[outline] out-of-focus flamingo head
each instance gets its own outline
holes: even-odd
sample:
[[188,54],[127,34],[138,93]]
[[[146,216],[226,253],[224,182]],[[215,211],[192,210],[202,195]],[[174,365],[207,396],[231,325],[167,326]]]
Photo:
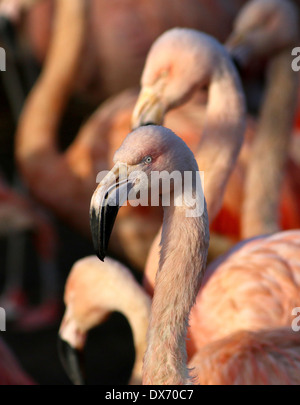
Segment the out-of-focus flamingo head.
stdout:
[[[115,165],[98,186],[92,197],[90,211],[91,227],[95,251],[100,259],[104,260],[107,250],[109,240],[119,208],[128,200],[133,201],[147,199],[148,204],[153,204],[153,197],[157,197],[157,206],[160,200],[174,192],[174,184],[167,188],[162,187],[162,180],[153,181],[152,173],[167,173],[180,172],[179,181],[184,179],[183,172],[190,172],[197,176],[198,166],[193,154],[181,138],[176,135],[169,129],[159,126],[151,125],[141,127],[128,134],[121,146],[116,152],[114,158]],[[194,176],[191,184],[194,188]],[[151,190],[151,196],[148,195]]]
[[77,261],[73,266],[66,282],[64,298],[66,306],[66,310],[59,331],[59,350],[60,358],[66,372],[73,383],[79,385],[85,383],[85,372],[83,351],[88,331],[100,324],[114,311],[122,313],[128,320],[132,328],[134,342],[136,353],[135,365],[132,374],[131,383],[141,383],[142,361],[146,345],[146,334],[150,314],[151,300],[135,279],[132,273],[122,264],[108,257],[103,264],[96,256],[90,256]]
[[60,360],[67,374],[72,382],[76,385],[81,385],[85,384],[85,377],[84,366],[83,351],[85,344],[87,333],[81,330],[80,325],[78,324],[73,316],[71,311],[67,308],[59,330],[58,347]]
[[[60,358],[66,372],[73,383],[77,385],[81,385],[85,383],[84,359],[84,349],[88,331],[106,320],[113,309],[113,304],[105,292],[105,285],[109,278],[105,276],[108,266],[102,266],[102,271],[99,271],[99,260],[94,256],[77,261],[71,270],[65,286],[65,292],[64,297],[66,308],[65,313],[59,331],[59,338],[58,342]],[[94,271],[96,265],[98,272]],[[111,269],[108,270],[112,273]]]
[[298,18],[297,7],[289,0],[252,0],[243,7],[235,21],[233,31],[226,44],[227,47],[238,64],[242,66],[247,66],[249,62],[257,58],[262,58],[269,57],[276,52],[285,47],[294,45],[298,38]]
[[153,44],[148,54],[142,76],[141,81],[141,91],[132,116],[132,128],[136,128],[142,125],[151,124],[162,125],[167,111],[182,104],[190,98],[197,89],[201,90],[206,88],[209,82],[213,66],[219,63],[218,54],[226,52],[223,48],[224,47],[211,37],[195,30],[182,28],[174,28],[161,35]]

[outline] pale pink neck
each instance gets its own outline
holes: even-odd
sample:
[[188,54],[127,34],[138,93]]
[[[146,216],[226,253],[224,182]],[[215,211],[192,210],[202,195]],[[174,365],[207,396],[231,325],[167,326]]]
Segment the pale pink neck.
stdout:
[[207,202],[208,213],[210,222],[214,219],[221,207],[226,184],[234,167],[243,141],[243,137],[245,129],[245,103],[242,89],[240,81],[231,63],[222,55],[219,60],[215,65],[211,78],[209,86],[208,103],[207,107],[203,134],[196,157],[200,172],[204,170],[204,192]]
[[44,152],[48,155],[53,155],[58,154],[56,142],[56,138],[61,117],[73,87],[76,76],[85,27],[85,20],[84,16],[85,4],[84,0],[56,0],[56,7],[55,21],[53,29],[53,36],[47,58],[40,77],[37,83],[29,96],[20,120],[17,141],[17,154],[20,159],[26,159],[35,158]]
[[146,340],[146,336],[149,323],[151,304],[151,299],[142,288],[136,288],[134,291],[134,295],[131,300],[124,300],[125,305],[120,308],[120,312],[122,312],[127,319],[131,327],[135,351],[135,359],[130,381],[131,385],[142,384],[142,370],[144,355],[147,347]]
[[266,92],[259,120],[259,124],[252,150],[245,183],[245,198],[242,215],[242,238],[249,238],[258,235],[271,233],[279,231],[279,207],[282,182],[286,166],[297,101],[298,75],[291,68],[291,54],[290,49],[285,49],[275,56],[270,64],[269,74]]
[[143,377],[143,384],[174,384],[174,385],[191,383],[191,378],[186,364],[187,358],[185,341],[189,314],[196,298],[206,265],[209,234],[207,214],[206,210],[202,217],[194,218],[186,218],[184,207],[172,207],[164,208],[164,217],[161,243],[162,247],[159,268],[157,273],[148,334],[148,345],[144,360]]
[[146,339],[147,331],[149,324],[150,313],[151,305],[151,300],[144,292],[144,297],[139,302],[139,307],[134,307],[128,308],[127,313],[123,312],[127,318],[131,328],[132,332],[134,346],[135,352],[135,357],[134,364],[129,384],[134,385],[138,384],[139,386],[142,382],[142,373],[144,357],[146,350],[147,346]]

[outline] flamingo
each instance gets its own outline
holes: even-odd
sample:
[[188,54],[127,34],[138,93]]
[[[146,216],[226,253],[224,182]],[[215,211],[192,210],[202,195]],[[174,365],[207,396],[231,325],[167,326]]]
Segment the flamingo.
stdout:
[[[208,267],[204,281],[197,297],[197,301],[190,314],[189,342],[188,353],[195,353],[203,346],[213,341],[227,337],[231,333],[237,332],[241,329],[255,331],[277,327],[289,327],[293,322],[292,309],[299,306],[299,294],[300,278],[299,267],[300,259],[299,250],[300,242],[298,230],[290,231],[278,232],[268,236],[262,236],[241,242],[227,253],[219,258]],[[216,292],[222,290],[222,295]]]
[[[143,78],[144,82],[144,95],[142,90],[140,102],[138,102],[136,111],[137,119],[134,115],[133,119],[134,125],[137,126],[144,122],[161,122],[163,114],[159,115],[161,106],[160,102],[163,104],[166,99],[167,101],[163,108],[163,113],[174,103],[180,102],[180,96],[172,99],[168,93],[168,86],[170,83],[165,78],[165,83],[156,83],[151,87],[151,81],[157,79],[156,73],[161,72],[165,61],[163,60],[161,65],[156,66],[157,70],[152,67],[150,62],[155,63],[160,59],[157,56],[159,51],[163,53],[163,45],[156,43],[156,49],[149,53],[149,58],[146,64]],[[158,246],[160,236],[158,236],[155,241],[151,250],[145,272],[146,277],[144,282],[145,286],[150,293],[153,291],[153,288],[158,260],[158,254],[159,250]],[[189,333],[191,340],[188,344],[188,349],[189,353],[194,353],[200,343],[201,328],[198,327],[201,316],[196,317],[196,309],[191,312],[191,327]],[[175,94],[176,83],[174,79],[180,80],[179,76],[172,70],[172,77],[173,85],[172,89]],[[213,194],[210,194],[209,183],[206,181],[205,193],[207,197],[216,198]],[[199,153],[199,164],[203,165],[203,159],[207,159],[204,153],[201,161],[201,144],[200,142]],[[273,218],[272,229],[276,229],[277,223],[275,218]],[[297,289],[291,280],[292,285],[297,295]],[[175,66],[171,58],[170,66]],[[276,203],[276,193],[272,201]],[[255,208],[258,210],[263,207],[260,205]],[[182,86],[187,86],[187,79]],[[279,181],[273,173],[275,181]],[[172,44],[168,44],[170,50]],[[286,65],[282,64],[284,70]],[[214,144],[219,145],[219,141]],[[209,210],[209,200],[208,202],[208,212]],[[164,51],[168,48],[165,46]],[[268,205],[268,201],[264,204]],[[284,242],[282,250],[285,246]],[[155,88],[156,84],[158,88]],[[191,89],[194,87],[191,85]],[[215,160],[211,159],[211,162]],[[159,50],[159,45],[161,46]]]
[[[197,183],[195,179],[190,185],[195,203],[201,205],[200,215],[189,215],[192,205],[190,199],[185,199],[182,189],[172,188],[169,203],[163,206],[164,214],[160,256],[147,336],[147,345],[143,365],[143,384],[168,385],[190,384],[197,380],[207,383],[221,382],[254,383],[281,383],[298,384],[300,380],[299,337],[289,329],[281,327],[276,318],[273,327],[263,330],[240,330],[245,327],[241,321],[237,329],[233,326],[232,336],[225,333],[225,337],[216,340],[201,348],[187,365],[186,339],[190,312],[198,297],[206,266],[209,240],[209,231],[207,210],[205,200],[201,198],[202,190],[195,187]],[[119,208],[125,201],[154,187],[151,177],[154,171],[172,173],[177,170],[181,173],[192,172],[195,176],[199,176],[199,169],[193,154],[184,142],[170,130],[161,126],[150,126],[137,128],[128,135],[114,156],[114,167],[98,186],[91,200],[91,226],[95,250],[101,261],[105,259],[109,239]],[[286,265],[287,276],[281,286],[282,290],[276,289],[275,300],[289,303],[284,311],[279,311],[275,318],[286,317],[299,299],[299,258],[300,231],[289,231],[244,242],[244,250],[248,248],[248,254],[239,262],[243,253],[243,247],[236,255],[228,258],[228,265],[246,277],[251,271],[251,263],[257,272],[261,274],[270,262],[270,272],[276,272],[279,280],[285,279],[280,265]],[[246,302],[245,286],[249,288],[250,296],[255,295],[258,284],[245,282],[241,288],[242,299]],[[155,184],[155,190],[160,194],[162,201],[170,192],[169,188],[164,189],[160,184]],[[253,308],[249,304],[248,313],[240,312],[240,321],[249,319],[249,314],[257,313],[257,306]],[[268,298],[263,286],[258,305],[263,308]],[[266,244],[275,242],[275,259],[266,249]],[[223,298],[224,291],[219,286],[218,295],[214,294],[215,300]],[[267,273],[264,280],[274,288],[274,282]],[[215,267],[226,266],[226,260],[219,259]],[[238,306],[241,300],[238,293],[234,308],[238,314]],[[217,316],[223,327],[227,327],[226,318]],[[292,289],[286,292],[285,287],[294,284],[294,297]],[[254,377],[251,372],[256,366],[260,370]],[[210,275],[203,291],[214,277]],[[226,370],[230,370],[230,374],[226,376]],[[236,357],[231,356],[234,350]],[[283,300],[281,294],[285,295]]]
[[[284,197],[289,198],[288,185],[293,191],[293,175],[287,171],[283,182],[283,177],[286,170],[288,151],[292,138],[293,125],[297,100],[298,76],[291,68],[291,50],[296,44],[299,38],[297,9],[292,2],[280,0],[252,0],[241,9],[235,21],[234,29],[227,43],[231,53],[241,66],[248,66],[249,62],[269,58],[268,79],[255,138],[252,145],[247,169],[244,181],[244,200],[241,213],[241,233],[243,238],[278,231],[280,222],[279,213],[283,216],[281,223],[287,223],[293,212],[295,221],[291,220],[292,225],[300,226],[300,215],[297,205],[295,207],[296,196],[291,197],[295,200],[286,202],[286,198],[281,199],[281,211],[279,210],[280,192],[285,191]],[[239,212],[240,202],[236,202],[232,214]],[[277,215],[278,221],[273,222]],[[260,176],[263,171],[265,176]],[[259,206],[260,210],[254,209]],[[268,199],[264,198],[268,194]]]
[[[142,78],[142,89],[132,117],[132,126],[136,127],[149,122],[160,124],[166,112],[174,106],[182,103],[198,89],[208,87],[208,99],[202,137],[195,150],[197,160],[201,161],[200,168],[205,174],[205,193],[210,221],[213,221],[221,207],[226,184],[236,161],[242,144],[245,126],[245,105],[240,80],[227,52],[220,44],[213,41],[197,31],[181,29],[174,29],[166,32],[154,43],[147,58]],[[148,257],[144,275],[144,285],[148,292],[152,295],[159,254],[160,231],[154,240]],[[191,63],[182,65],[184,57]],[[179,53],[185,56],[177,59]]]
[[[176,70],[176,66],[179,62],[172,54],[172,42],[170,38],[170,43],[157,40],[149,52],[141,81],[142,89],[133,114],[132,125],[136,127],[148,122],[161,123],[166,113],[175,106],[181,104],[180,96],[182,89],[186,87],[186,82],[192,84],[187,79],[185,83]],[[262,148],[268,145],[270,159],[275,163],[278,171],[274,168],[266,180],[272,180],[272,186],[275,190],[273,200],[270,196],[270,205],[264,204],[265,212],[272,207],[276,199],[277,187],[281,186],[277,174],[284,167],[291,123],[293,109],[289,107],[294,98],[293,86],[295,77],[288,64],[286,57],[282,56],[282,61],[277,61],[277,69],[275,64],[273,70],[276,71],[277,79],[286,84],[289,81],[286,91],[280,93],[281,105],[289,109],[280,121],[276,131],[278,142],[272,144],[271,131],[272,121],[270,121],[274,106],[274,93],[278,101],[276,81],[273,86],[269,85],[268,98],[265,104],[264,114],[259,127],[259,133],[266,131],[266,136],[261,137],[256,149]],[[242,149],[238,163],[231,176],[225,193],[223,207],[218,215],[219,206],[215,214],[209,216],[214,231],[221,231],[237,240],[236,228],[239,227],[236,212],[241,212],[241,207],[243,200],[243,185],[245,177],[247,163],[251,158],[251,137],[253,140],[253,132],[248,131],[245,144]],[[161,237],[157,235],[151,249],[146,268],[145,285],[150,294],[153,289],[155,271],[158,258],[158,243]],[[290,222],[288,228],[298,226],[298,210],[291,196],[291,178],[285,184],[285,205],[289,203],[288,208],[294,208],[294,221]],[[292,5],[288,13],[278,13],[283,27],[288,27],[288,38],[295,38],[295,28],[294,13],[291,17]],[[209,199],[216,200],[210,190],[211,186],[206,174],[205,194],[208,200],[208,209],[210,214],[210,206]],[[169,66],[175,71],[164,79],[158,79],[165,66]],[[173,93],[169,98],[164,100],[164,82],[173,87]],[[246,237],[261,233],[252,229],[247,231],[245,223],[242,230],[242,236]],[[256,178],[262,163],[258,155],[256,159],[259,164],[253,165],[253,172],[256,168]],[[160,52],[165,52],[166,56],[162,63],[158,56]],[[264,182],[260,190],[262,196],[264,188]],[[269,232],[264,223],[264,233]],[[245,209],[247,214],[255,211]],[[244,220],[248,226],[250,220],[246,220],[244,215]],[[215,142],[216,149],[221,140]],[[209,158],[204,156],[209,165]],[[251,201],[251,194],[248,202],[253,201],[254,195]],[[207,108],[211,111],[213,104]],[[228,250],[228,242],[224,248]],[[277,26],[273,31],[277,33]],[[190,89],[191,93],[193,89],[191,84]],[[223,201],[219,198],[218,203]],[[278,205],[274,204],[275,210]],[[277,177],[277,182],[273,180]]]
[[78,385],[83,383],[83,373],[77,360],[73,362],[83,349],[88,331],[105,320],[112,311],[120,311],[128,320],[132,330],[136,355],[133,369],[130,384],[141,384],[143,356],[146,348],[146,334],[150,315],[151,299],[137,282],[130,271],[120,263],[108,257],[103,264],[95,255],[77,261],[73,266],[66,282],[64,298],[66,309],[59,332],[61,351],[61,358],[67,372],[73,382]]
[[251,0],[242,7],[235,19],[232,32],[226,43],[239,64],[243,69],[253,62],[255,58],[266,61],[284,48],[289,47],[291,51],[296,44],[299,37],[298,22],[298,13],[297,8],[293,2],[289,0]]

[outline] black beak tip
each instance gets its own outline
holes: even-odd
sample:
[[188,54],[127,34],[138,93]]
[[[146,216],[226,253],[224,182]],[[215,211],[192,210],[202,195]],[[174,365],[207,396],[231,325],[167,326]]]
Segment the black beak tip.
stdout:
[[152,122],[147,122],[142,125],[143,126],[147,126],[158,125]]
[[64,340],[58,335],[58,351],[60,360],[63,367],[68,376],[74,385],[85,385],[86,383],[84,367],[83,352],[72,347],[68,342]]
[[158,125],[152,122],[146,122],[144,123],[143,123],[138,126],[132,126],[131,129],[133,131],[140,127],[155,125]]
[[90,213],[90,224],[92,236],[92,238],[94,250],[98,258],[103,262],[106,255],[107,254],[103,252],[103,247],[100,243],[99,238],[99,231],[98,227],[99,227],[98,221],[99,223],[99,219],[98,217],[95,209],[92,209]]
[[236,56],[232,55],[231,58],[233,63],[237,70],[239,74],[241,74],[243,69],[242,70],[242,65],[240,61]]
[[97,253],[97,257],[101,260],[100,261],[104,262],[104,260],[106,256],[107,255],[103,254]]

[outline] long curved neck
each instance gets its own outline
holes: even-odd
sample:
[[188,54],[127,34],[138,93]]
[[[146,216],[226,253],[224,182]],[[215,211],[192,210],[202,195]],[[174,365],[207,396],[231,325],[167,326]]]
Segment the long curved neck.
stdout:
[[156,283],[152,305],[150,323],[148,331],[148,347],[144,358],[143,379],[143,384],[148,385],[159,384],[175,385],[190,384],[192,380],[186,365],[187,359],[185,340],[187,331],[189,313],[195,301],[206,265],[209,238],[208,221],[206,207],[204,213],[201,217],[191,218],[186,217],[184,208],[172,206],[164,209],[164,217],[161,243],[162,247],[159,267],[156,277]]
[[243,138],[245,129],[245,102],[241,85],[240,80],[231,63],[225,56],[220,56],[220,60],[215,64],[214,71],[211,77],[208,96],[208,102],[203,134],[196,157],[200,171],[204,171],[204,192],[207,202],[208,213],[210,223],[214,219],[221,207],[226,184],[233,169],[243,142]]
[[48,55],[40,77],[29,96],[21,117],[17,137],[17,158],[23,162],[30,161],[33,157],[36,161],[39,157],[43,158],[50,155],[54,156],[59,154],[56,143],[56,139],[59,123],[73,86],[81,50],[85,27],[85,20],[84,16],[85,4],[84,0],[56,0],[56,15],[53,30],[53,37]]
[[133,368],[131,376],[129,383],[131,385],[140,385],[142,382],[142,371],[144,355],[147,347],[146,338],[147,331],[149,324],[150,313],[151,307],[151,298],[147,295],[143,289],[138,290],[140,291],[135,290],[134,297],[134,301],[138,303],[138,305],[134,305],[134,307],[130,304],[122,308],[122,312],[127,319],[130,325],[132,332],[135,351],[135,359]]
[[275,56],[270,63],[268,82],[265,96],[259,120],[259,125],[251,153],[251,160],[248,168],[245,187],[245,199],[242,216],[242,238],[249,238],[257,235],[275,232],[279,230],[279,205],[282,181],[288,155],[288,150],[291,137],[297,99],[298,77],[291,67],[292,59],[290,49],[285,49]]

